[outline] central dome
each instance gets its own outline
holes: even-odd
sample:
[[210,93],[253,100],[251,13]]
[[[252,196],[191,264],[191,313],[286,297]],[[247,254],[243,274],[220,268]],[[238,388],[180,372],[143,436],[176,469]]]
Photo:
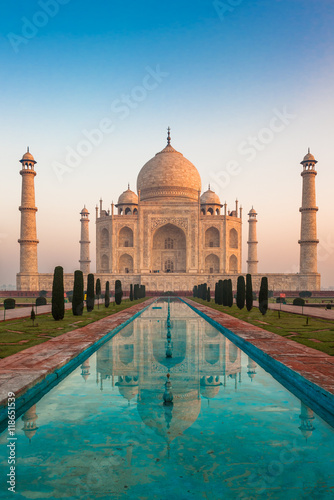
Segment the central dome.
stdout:
[[166,197],[170,198],[179,197],[194,201],[198,201],[198,192],[201,191],[201,179],[196,167],[179,152],[176,151],[170,144],[170,138],[168,135],[168,145],[159,153],[158,153],[142,167],[137,179],[137,189],[141,201]]

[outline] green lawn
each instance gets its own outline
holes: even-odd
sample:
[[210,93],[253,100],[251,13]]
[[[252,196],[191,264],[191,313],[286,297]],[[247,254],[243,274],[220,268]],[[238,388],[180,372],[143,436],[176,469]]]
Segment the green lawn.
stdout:
[[73,316],[72,310],[65,311],[65,316],[63,320],[59,321],[54,321],[51,314],[42,314],[37,316],[35,322],[35,326],[32,326],[32,322],[29,318],[8,320],[0,322],[0,358],[4,358],[23,350],[46,341],[53,338],[86,325],[139,303],[144,302],[147,298],[130,302],[127,298],[118,306],[111,302],[109,308],[105,308],[104,304],[100,304],[99,310],[96,304],[93,311],[89,313],[85,308],[82,316]]
[[308,319],[308,326],[306,323],[306,316],[299,315],[285,312],[280,312],[280,319],[278,311],[268,310],[264,317],[255,306],[249,313],[246,308],[239,310],[235,304],[231,308],[217,305],[213,301],[208,302],[195,298],[190,299],[194,301],[213,308],[266,330],[288,338],[297,342],[334,356],[334,321],[311,318]]

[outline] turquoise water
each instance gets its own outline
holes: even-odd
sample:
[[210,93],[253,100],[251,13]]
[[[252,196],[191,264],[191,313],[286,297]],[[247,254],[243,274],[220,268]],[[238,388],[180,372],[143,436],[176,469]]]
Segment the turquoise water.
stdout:
[[[334,430],[220,333],[183,303],[174,300],[170,305],[170,329],[167,322],[168,306],[167,301],[159,301],[145,311],[27,411],[17,422],[16,447],[17,462],[16,499],[52,499],[56,498],[91,499],[129,498],[142,500],[185,499],[329,499],[334,497]],[[11,498],[11,493],[6,493],[5,476],[8,470],[5,431],[0,438],[2,475],[1,493],[3,498]],[[173,399],[172,404],[164,404],[164,396],[167,401]],[[166,351],[173,355],[166,359]]]

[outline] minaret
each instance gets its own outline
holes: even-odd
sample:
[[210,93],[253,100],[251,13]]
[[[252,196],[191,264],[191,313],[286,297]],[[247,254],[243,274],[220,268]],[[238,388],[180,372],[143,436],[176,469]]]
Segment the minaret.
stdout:
[[22,417],[22,421],[24,422],[24,426],[22,430],[23,430],[26,436],[29,440],[31,443],[31,438],[35,435],[36,431],[38,428],[36,422],[38,418],[38,417],[36,413],[36,404],[29,408]]
[[258,272],[257,248],[258,243],[257,238],[257,232],[256,228],[257,220],[257,215],[256,210],[252,207],[249,213],[249,236],[247,244],[248,244],[248,261],[247,259],[248,268],[247,272],[250,274],[257,274]]
[[[20,275],[34,275],[38,276],[37,247],[38,242],[36,231],[36,216],[37,208],[35,205],[35,200],[34,179],[36,175],[34,168],[36,162],[30,153],[28,148],[20,161],[22,165],[20,173],[22,177],[22,182],[21,205],[19,209],[21,213],[21,226],[19,244],[20,242]],[[19,290],[22,284],[24,289],[30,289],[34,288],[38,291],[38,280],[25,280],[23,285],[22,276],[19,276]]]
[[317,174],[315,167],[317,162],[309,149],[308,153],[302,162],[303,168],[301,175],[303,179],[302,200],[302,207],[300,208],[301,216],[301,237],[299,241],[300,247],[300,274],[317,273],[317,246],[319,242],[317,238],[316,218],[316,214],[318,210],[316,203],[315,178]]
[[81,229],[80,252],[80,270],[84,273],[90,273],[90,268],[89,247],[90,243],[89,238],[89,213],[85,206],[84,207],[81,212],[81,220],[80,218],[81,225]]

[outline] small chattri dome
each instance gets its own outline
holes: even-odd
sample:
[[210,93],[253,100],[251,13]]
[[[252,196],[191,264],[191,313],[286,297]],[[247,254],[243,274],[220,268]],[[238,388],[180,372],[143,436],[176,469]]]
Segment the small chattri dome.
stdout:
[[317,161],[315,159],[314,154],[313,156],[310,152],[310,148],[309,147],[307,155],[305,155],[305,156],[302,162],[301,161],[302,165],[304,163],[313,162],[317,163]]
[[128,186],[128,189],[121,194],[118,200],[118,205],[125,205],[138,204],[138,197]]
[[256,215],[257,214],[256,210],[252,207],[252,208],[249,213],[249,216],[251,214],[255,214]]
[[214,205],[219,205],[221,206],[220,200],[218,195],[210,189],[210,186],[209,189],[201,195],[201,196],[200,200],[201,204]]
[[81,214],[89,214],[89,212],[87,208],[86,207],[85,205],[81,212]]
[[22,163],[26,162],[30,162],[37,163],[34,159],[33,155],[29,152],[29,148],[28,148],[26,153],[23,155],[21,160],[19,161]]

